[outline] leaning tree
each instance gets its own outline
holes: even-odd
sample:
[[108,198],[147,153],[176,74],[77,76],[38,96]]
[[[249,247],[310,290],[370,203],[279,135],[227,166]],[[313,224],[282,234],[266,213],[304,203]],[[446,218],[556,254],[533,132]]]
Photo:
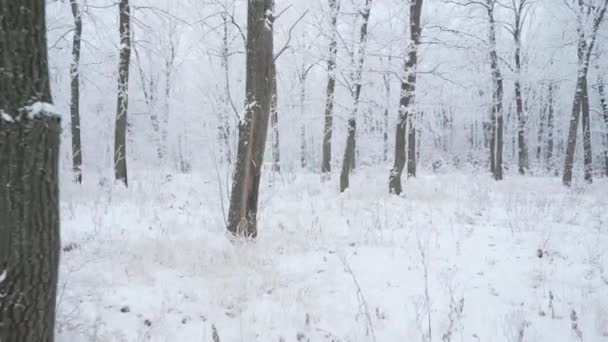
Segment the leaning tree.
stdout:
[[246,100],[244,114],[239,123],[239,138],[236,163],[234,172],[228,223],[228,230],[236,236],[253,238],[257,236],[257,219],[258,195],[272,100],[273,74],[274,57],[273,52],[273,0],[249,0],[248,5],[248,16],[246,54]]
[[0,89],[0,220],[0,341],[25,341],[52,342],[54,338],[55,310],[60,245],[58,185],[58,163],[60,139],[60,120],[52,109],[48,65],[45,14],[45,0],[0,0]]

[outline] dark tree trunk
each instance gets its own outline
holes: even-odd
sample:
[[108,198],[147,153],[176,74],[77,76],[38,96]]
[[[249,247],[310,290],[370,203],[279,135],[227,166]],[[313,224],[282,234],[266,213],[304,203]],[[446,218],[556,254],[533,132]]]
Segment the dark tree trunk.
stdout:
[[[399,112],[399,118],[396,129],[395,158],[394,165],[389,177],[389,193],[400,194],[402,191],[401,176],[406,163],[406,130],[408,138],[408,175],[415,175],[415,164],[416,148],[415,144],[416,136],[415,127],[413,127],[415,109],[414,108],[416,85],[416,77],[418,58],[418,48],[420,43],[421,29],[420,23],[423,0],[416,0],[411,2],[410,7],[410,46],[407,59],[404,65],[404,79],[401,84],[401,90]],[[409,164],[413,159],[413,165]]]
[[579,11],[577,19],[578,43],[578,76],[575,91],[567,143],[563,177],[562,181],[565,186],[571,186],[573,175],[574,153],[575,153],[580,113],[587,82],[587,76],[589,68],[591,55],[595,44],[597,33],[605,15],[608,5],[608,1],[601,4],[601,7],[597,10],[597,14],[593,19],[591,37],[586,37],[584,26],[583,12],[588,12],[584,7],[583,0],[579,0]]
[[0,0],[0,71],[0,119],[0,183],[3,189],[0,193],[0,342],[23,341],[52,342],[54,338],[55,312],[60,245],[58,171],[60,136],[60,119],[50,108],[51,98],[49,81],[44,0]]
[[348,130],[345,150],[340,178],[340,189],[343,193],[349,186],[349,176],[355,166],[356,140],[356,129],[357,125],[356,120],[359,108],[360,97],[362,88],[362,76],[365,57],[365,53],[368,36],[368,27],[371,10],[372,0],[366,0],[365,8],[360,12],[363,20],[360,31],[360,35],[358,51],[358,59],[354,76],[354,86],[351,90],[354,102],[352,111],[348,121]]
[[593,164],[592,157],[591,134],[590,109],[588,91],[588,86],[586,78],[583,87],[582,100],[581,107],[582,121],[583,137],[584,159],[584,177],[586,182],[591,183],[593,182]]
[[271,118],[272,140],[272,157],[273,161],[272,168],[273,172],[280,173],[281,169],[280,164],[280,136],[279,129],[278,106],[278,95],[277,82],[276,65],[273,60],[271,74],[272,85],[271,104]]
[[503,180],[503,151],[504,145],[503,136],[504,128],[503,105],[503,83],[502,74],[500,69],[497,49],[496,34],[496,26],[494,14],[494,10],[495,0],[487,0],[488,4],[487,9],[487,13],[489,21],[489,27],[490,57],[493,85],[493,95],[491,115],[491,135],[490,139],[491,159],[491,167],[495,180]]
[[550,83],[548,89],[548,102],[547,125],[547,138],[546,161],[547,169],[550,173],[555,171],[554,155],[554,122],[555,118],[554,109],[554,92],[553,85],[554,84]]
[[332,143],[333,121],[334,103],[334,99],[336,80],[337,43],[337,22],[339,10],[338,0],[329,0],[329,6],[331,18],[331,34],[329,51],[329,55],[327,63],[328,67],[328,80],[326,94],[325,116],[323,142],[322,155],[322,173],[328,176],[331,171]]
[[128,187],[126,145],[128,102],[129,70],[131,46],[130,9],[129,0],[120,0],[119,4],[119,22],[120,44],[118,76],[117,107],[115,129],[114,163],[115,173],[115,179]]
[[248,15],[246,57],[246,94],[245,113],[239,124],[239,140],[232,189],[229,216],[227,229],[235,236],[253,238],[257,237],[257,213],[259,188],[269,121],[272,94],[273,34],[272,0],[248,1]]
[[606,95],[605,89],[605,85],[602,80],[600,76],[598,76],[598,90],[600,98],[603,120],[605,125],[604,140],[604,148],[605,170],[605,174],[608,178],[608,101]]
[[548,108],[547,110],[548,103],[544,104],[541,100],[541,104],[539,112],[538,128],[537,135],[536,158],[539,163],[542,163],[542,159],[543,153],[542,155],[545,139],[545,122],[547,118],[548,114]]
[[78,0],[71,0],[70,3],[75,25],[73,38],[72,61],[70,69],[71,83],[71,102],[70,106],[71,118],[72,150],[74,178],[77,183],[82,183],[82,147],[81,142],[80,111],[79,107],[80,97],[79,76],[81,49],[82,23],[81,11]]

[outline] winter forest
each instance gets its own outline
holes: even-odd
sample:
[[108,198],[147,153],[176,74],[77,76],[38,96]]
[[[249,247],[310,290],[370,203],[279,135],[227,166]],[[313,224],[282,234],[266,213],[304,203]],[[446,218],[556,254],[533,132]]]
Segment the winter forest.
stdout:
[[443,342],[608,341],[608,0],[0,0],[0,342],[205,341],[351,342],[402,341]]

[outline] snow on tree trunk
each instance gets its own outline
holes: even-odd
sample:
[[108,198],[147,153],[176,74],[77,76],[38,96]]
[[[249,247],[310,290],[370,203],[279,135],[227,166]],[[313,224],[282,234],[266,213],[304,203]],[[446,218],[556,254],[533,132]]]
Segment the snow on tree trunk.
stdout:
[[58,185],[58,164],[61,126],[59,116],[52,110],[48,66],[44,0],[0,0],[0,11],[2,18],[0,29],[0,74],[0,182],[2,189],[0,193],[0,341],[25,341],[52,342],[54,338],[55,312],[60,244],[59,194]]
[[244,113],[239,123],[239,141],[233,181],[227,230],[236,236],[253,238],[257,237],[257,221],[258,195],[270,113],[272,90],[273,40],[273,0],[248,1],[248,16],[246,54],[246,100]]
[[129,0],[120,0],[119,4],[119,23],[120,43],[118,77],[117,106],[115,126],[114,165],[115,179],[128,187],[126,144],[128,103],[129,69],[131,46],[130,11]]
[[421,28],[420,22],[423,0],[416,0],[411,2],[410,7],[410,45],[407,58],[404,67],[404,77],[401,84],[401,91],[399,107],[399,118],[397,124],[395,142],[395,162],[389,176],[389,193],[400,194],[402,191],[401,176],[406,162],[406,132],[408,139],[408,150],[407,154],[408,166],[408,176],[415,176],[416,141],[414,122],[414,104],[416,88],[416,76],[418,60],[418,48],[420,44]]
[[[586,92],[587,78],[591,57],[594,47],[598,31],[604,18],[608,5],[608,1],[606,1],[592,11],[586,8],[583,2],[579,0],[579,7],[577,11],[578,51],[578,74],[571,114],[570,124],[567,143],[564,170],[562,182],[566,186],[570,186],[572,182],[573,174],[574,155],[575,153],[578,127],[582,103]],[[585,27],[585,13],[592,13],[592,20],[590,36],[587,38]]]
[[358,54],[353,79],[353,85],[351,89],[351,93],[353,97],[353,108],[349,117],[347,127],[347,137],[341,172],[340,179],[340,189],[343,193],[349,186],[350,174],[355,166],[356,142],[356,131],[357,125],[356,118],[359,110],[360,98],[362,87],[362,76],[365,59],[366,48],[368,36],[368,27],[371,10],[372,0],[366,0],[364,8],[360,11],[362,19],[358,48]]
[[337,42],[337,22],[339,10],[338,0],[328,0],[329,2],[331,32],[330,36],[329,55],[327,63],[328,73],[328,79],[326,93],[326,98],[324,122],[324,128],[322,154],[322,173],[328,176],[331,171],[332,145],[333,122],[334,100],[336,81]]
[[81,49],[82,23],[81,10],[78,0],[71,0],[70,3],[74,21],[74,28],[72,54],[72,62],[70,67],[71,87],[71,100],[70,104],[71,122],[72,148],[72,152],[74,179],[77,183],[82,183],[82,148],[81,139],[80,116],[80,80],[79,76]]

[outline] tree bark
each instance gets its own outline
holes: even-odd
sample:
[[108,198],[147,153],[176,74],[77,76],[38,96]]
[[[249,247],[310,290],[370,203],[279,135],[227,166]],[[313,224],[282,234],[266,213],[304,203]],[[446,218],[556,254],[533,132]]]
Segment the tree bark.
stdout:
[[504,91],[502,74],[500,69],[498,57],[496,37],[496,26],[494,14],[494,6],[497,0],[487,0],[487,13],[489,21],[489,27],[490,57],[493,85],[493,97],[491,115],[491,138],[490,142],[491,154],[491,167],[495,180],[503,180],[503,151],[504,145],[503,136],[504,128],[503,105],[503,95]]
[[80,86],[79,75],[81,50],[82,20],[80,6],[77,0],[71,0],[70,3],[74,21],[75,29],[74,27],[72,54],[72,62],[70,67],[71,85],[71,101],[70,105],[71,119],[72,149],[73,169],[75,182],[82,183],[82,152],[79,102],[80,104]]
[[126,145],[128,102],[129,70],[131,46],[130,9],[129,0],[120,0],[119,4],[119,23],[120,43],[118,76],[117,107],[115,127],[115,134],[114,157],[115,179],[128,187]]
[[334,100],[336,80],[337,42],[337,22],[339,11],[339,5],[338,0],[328,0],[329,4],[331,32],[330,38],[329,53],[327,64],[328,72],[328,79],[326,93],[325,115],[323,141],[322,154],[322,172],[327,178],[331,171],[332,146],[333,124]]
[[608,101],[606,96],[605,85],[602,80],[601,76],[598,76],[598,92],[600,97],[600,101],[602,112],[603,120],[605,125],[604,140],[604,148],[605,170],[605,174],[608,178]]
[[280,161],[280,136],[279,129],[278,106],[278,95],[277,82],[276,65],[273,60],[271,75],[272,83],[271,106],[271,118],[272,140],[272,156],[273,161],[272,168],[273,172],[279,173],[281,172]]
[[586,182],[591,183],[593,182],[593,166],[592,155],[591,134],[590,109],[588,91],[588,86],[586,78],[582,89],[583,90],[581,107],[582,121],[583,137],[584,159],[584,178]]
[[355,166],[356,140],[356,129],[357,125],[356,120],[359,108],[360,97],[362,88],[362,76],[365,57],[365,53],[368,36],[368,27],[371,10],[372,0],[366,0],[365,7],[361,12],[361,16],[363,21],[360,29],[360,33],[358,51],[358,59],[354,76],[354,84],[351,90],[354,102],[352,111],[348,121],[348,130],[345,150],[340,178],[340,189],[343,193],[349,186],[349,178],[351,173]]
[[246,94],[245,113],[239,124],[239,141],[232,188],[229,216],[227,229],[237,237],[255,238],[257,234],[257,213],[259,188],[265,149],[272,93],[273,38],[273,0],[257,0],[248,2],[248,15],[246,55]]
[[[406,131],[408,138],[408,175],[415,174],[415,158],[416,154],[415,137],[415,129],[413,125],[415,93],[416,89],[416,77],[418,58],[418,48],[420,43],[421,29],[420,23],[423,0],[413,0],[410,5],[410,46],[407,59],[404,65],[404,78],[401,83],[401,90],[399,112],[399,117],[396,130],[395,147],[395,161],[389,177],[389,193],[401,194],[402,190],[401,178],[406,160]],[[409,160],[413,160],[413,164],[411,167]]]
[[524,109],[521,81],[522,60],[521,55],[522,44],[521,39],[521,32],[523,27],[524,13],[525,7],[527,3],[526,0],[520,0],[517,4],[513,1],[514,7],[515,20],[513,33],[515,48],[515,72],[516,76],[514,84],[517,115],[517,128],[518,150],[518,170],[521,175],[525,174],[529,167],[528,149],[526,143],[526,139],[525,134],[527,119]]
[[49,81],[44,0],[0,0],[1,25],[0,30],[0,75],[0,182],[2,189],[0,193],[0,341],[25,341],[52,342],[54,338],[55,312],[60,244],[59,193],[58,186],[58,166],[61,124],[58,116],[49,109],[51,98]]
[[554,154],[554,122],[555,118],[554,109],[554,91],[552,82],[548,87],[548,102],[547,125],[547,137],[546,162],[547,169],[550,173],[555,171]]
[[580,113],[584,94],[584,90],[586,87],[591,55],[593,51],[598,31],[603,20],[608,6],[608,1],[603,2],[598,10],[592,24],[591,37],[586,37],[583,25],[583,12],[586,12],[583,1],[579,0],[579,10],[577,20],[578,42],[578,75],[572,108],[566,151],[564,170],[562,182],[566,186],[570,186],[572,182],[573,174],[574,154],[575,152]]

